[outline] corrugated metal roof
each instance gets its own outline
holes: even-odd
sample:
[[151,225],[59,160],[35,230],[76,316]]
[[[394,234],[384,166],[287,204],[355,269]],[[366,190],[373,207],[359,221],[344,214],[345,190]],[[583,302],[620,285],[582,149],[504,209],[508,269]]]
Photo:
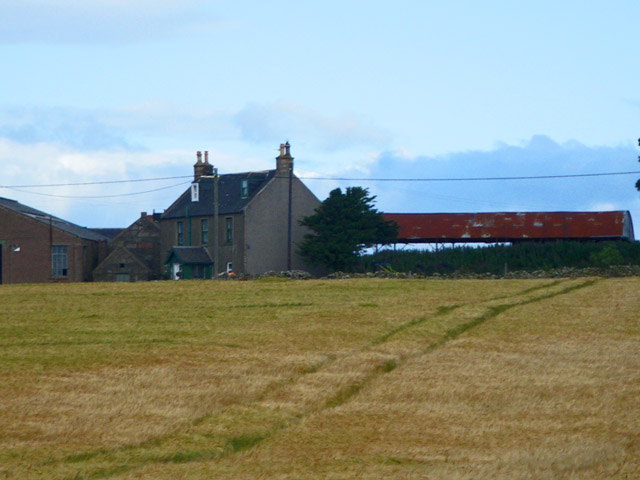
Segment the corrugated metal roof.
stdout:
[[97,232],[87,228],[79,226],[54,216],[25,205],[13,200],[0,197],[0,206],[48,225],[51,224],[53,227],[82,239],[97,241],[108,241],[107,237]]
[[399,227],[398,240],[402,243],[470,242],[483,242],[487,243],[535,240],[570,239],[621,239],[633,241],[634,237],[631,217],[628,211],[614,211],[610,212],[510,212],[488,213],[440,213],[410,214],[384,213],[384,219],[390,221],[395,221]]

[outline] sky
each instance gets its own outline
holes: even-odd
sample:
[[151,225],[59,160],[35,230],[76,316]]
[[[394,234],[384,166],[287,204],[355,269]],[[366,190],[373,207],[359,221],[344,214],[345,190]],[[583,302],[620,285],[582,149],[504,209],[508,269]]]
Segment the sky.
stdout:
[[579,175],[599,173],[640,172],[640,63],[637,56],[640,1],[467,1],[395,0],[311,1],[92,0],[20,0],[0,4],[0,195],[88,227],[127,227],[143,212],[162,212],[187,188],[198,150],[206,152],[221,174],[274,168],[280,143],[290,141],[295,172],[322,201],[334,187],[364,186],[376,197],[376,208],[388,212],[572,211],[629,210],[640,229],[640,194],[634,187],[638,174],[516,180],[454,181],[450,179]]

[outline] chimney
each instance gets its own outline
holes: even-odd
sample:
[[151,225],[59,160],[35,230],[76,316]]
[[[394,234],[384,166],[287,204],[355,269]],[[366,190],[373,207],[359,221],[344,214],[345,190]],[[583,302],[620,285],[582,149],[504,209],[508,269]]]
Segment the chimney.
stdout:
[[286,143],[280,145],[280,155],[276,159],[276,176],[288,177],[293,168],[293,162],[294,158],[290,155],[290,145],[288,141]]
[[209,152],[205,151],[205,163],[202,162],[202,152],[197,150],[197,161],[194,165],[194,182],[196,182],[204,175],[208,175],[213,174],[208,172],[208,170],[213,168],[208,164],[208,153]]
[[204,166],[202,162],[202,152],[198,151],[195,156],[199,159],[198,160],[193,167],[193,182],[197,182],[203,174]]
[[211,176],[212,176],[214,172],[214,168],[212,164],[209,163],[208,156],[208,151],[204,151],[204,163],[202,169],[202,175]]

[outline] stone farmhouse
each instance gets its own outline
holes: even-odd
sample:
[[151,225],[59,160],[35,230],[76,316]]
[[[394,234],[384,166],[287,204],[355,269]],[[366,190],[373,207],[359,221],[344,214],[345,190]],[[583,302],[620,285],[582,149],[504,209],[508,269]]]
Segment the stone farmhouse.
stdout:
[[170,279],[209,278],[215,273],[258,274],[271,270],[298,270],[315,271],[296,252],[296,244],[302,241],[306,229],[298,224],[304,216],[311,215],[321,203],[317,198],[293,172],[293,159],[288,142],[280,146],[280,154],[276,159],[276,166],[274,170],[217,175],[206,151],[203,158],[199,151],[194,168],[194,179],[192,184],[160,217],[162,259]]

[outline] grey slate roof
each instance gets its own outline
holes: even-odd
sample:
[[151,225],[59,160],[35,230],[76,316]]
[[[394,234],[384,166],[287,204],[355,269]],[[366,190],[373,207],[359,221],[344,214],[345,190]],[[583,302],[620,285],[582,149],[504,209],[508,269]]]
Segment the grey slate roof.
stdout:
[[[275,175],[276,170],[252,172],[220,175],[218,182],[219,189],[218,193],[219,215],[240,213],[251,200]],[[199,182],[199,202],[192,202],[190,188],[163,213],[162,218],[167,219],[201,216],[211,216],[214,212],[213,178],[200,178]],[[241,193],[242,180],[247,180],[249,189],[247,198],[242,198]]]
[[107,237],[90,229],[76,225],[72,223],[46,213],[25,205],[13,200],[0,197],[0,207],[3,207],[47,225],[51,224],[55,228],[80,238],[93,241],[108,241]]
[[174,246],[169,252],[164,263],[167,264],[173,259],[179,263],[184,264],[195,264],[210,265],[214,263],[207,249],[203,247],[181,246]]
[[91,228],[91,230],[106,237],[110,240],[114,238],[124,231],[126,229],[120,228]]

